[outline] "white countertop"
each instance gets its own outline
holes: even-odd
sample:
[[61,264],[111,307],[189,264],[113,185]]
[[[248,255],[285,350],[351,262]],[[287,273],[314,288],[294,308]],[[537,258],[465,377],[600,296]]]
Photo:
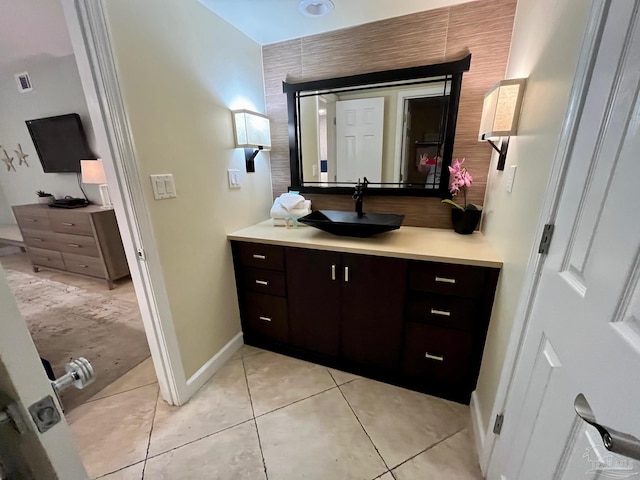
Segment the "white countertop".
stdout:
[[452,230],[403,226],[399,229],[367,238],[357,238],[336,236],[308,226],[295,228],[275,227],[270,219],[252,226],[239,230],[228,235],[230,240],[323,250],[328,250],[340,252],[441,262],[446,263],[482,266],[499,268],[504,264],[481,233],[477,232],[470,235],[459,235]]

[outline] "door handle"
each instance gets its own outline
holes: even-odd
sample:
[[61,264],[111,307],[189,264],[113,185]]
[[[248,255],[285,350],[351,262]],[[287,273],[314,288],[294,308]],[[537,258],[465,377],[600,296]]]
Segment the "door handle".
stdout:
[[346,266],[344,268],[344,280],[345,282],[349,282],[349,268],[350,267]]
[[336,280],[336,266],[337,265],[333,264],[331,266],[331,280],[334,281]]
[[90,362],[83,357],[79,357],[79,358],[70,362],[65,365],[65,371],[68,372],[52,382],[53,389],[58,393],[72,386],[78,389],[82,389],[91,383],[95,380],[95,376],[93,368]]
[[574,403],[574,407],[577,414],[580,418],[597,429],[601,436],[606,449],[614,453],[622,455],[636,460],[640,460],[640,440],[635,436],[617,431],[608,427],[598,424],[590,405],[583,394],[579,393],[576,397]]

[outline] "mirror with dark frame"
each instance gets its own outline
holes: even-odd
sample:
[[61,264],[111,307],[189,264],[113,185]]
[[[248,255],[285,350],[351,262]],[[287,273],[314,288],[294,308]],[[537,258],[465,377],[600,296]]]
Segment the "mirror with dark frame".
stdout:
[[304,193],[352,194],[354,185],[366,177],[369,183],[367,194],[447,197],[449,174],[447,167],[451,164],[463,71],[469,71],[471,54],[462,59],[451,62],[299,83],[283,83],[283,91],[287,95],[289,122],[289,143],[292,190]]

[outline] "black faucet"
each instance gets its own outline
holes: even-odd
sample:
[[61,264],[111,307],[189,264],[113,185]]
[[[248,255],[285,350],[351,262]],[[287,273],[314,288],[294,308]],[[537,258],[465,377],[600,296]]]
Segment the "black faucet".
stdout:
[[358,183],[355,188],[355,191],[353,195],[353,199],[355,200],[355,207],[358,218],[362,218],[364,216],[363,209],[363,200],[364,194],[368,184],[370,183],[366,177],[364,177],[362,185],[360,182],[360,179],[358,179]]

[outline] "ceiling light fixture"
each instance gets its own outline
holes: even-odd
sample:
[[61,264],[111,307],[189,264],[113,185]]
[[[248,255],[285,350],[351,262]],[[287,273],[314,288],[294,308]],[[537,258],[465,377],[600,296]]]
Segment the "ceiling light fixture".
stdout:
[[303,14],[310,17],[315,17],[324,16],[330,13],[334,10],[334,3],[330,0],[302,0],[299,5],[299,11]]

